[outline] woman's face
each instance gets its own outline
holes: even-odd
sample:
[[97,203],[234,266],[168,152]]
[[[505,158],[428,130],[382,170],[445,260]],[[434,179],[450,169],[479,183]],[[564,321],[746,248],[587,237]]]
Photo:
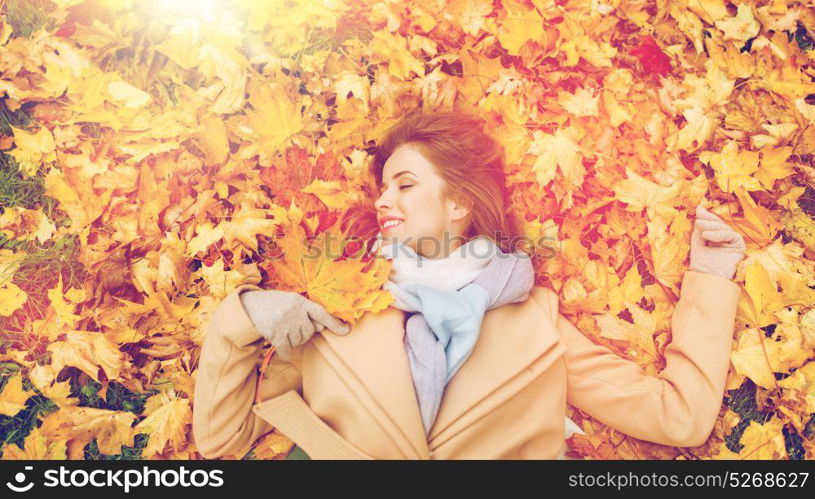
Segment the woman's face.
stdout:
[[[454,200],[443,196],[445,180],[436,173],[435,167],[412,144],[404,144],[396,149],[385,163],[382,175],[382,183],[379,187],[380,196],[375,203],[379,225],[385,244],[396,242],[405,243],[423,257],[434,259],[446,257],[463,242],[461,236],[466,228],[468,210]],[[445,239],[445,231],[448,235]]]

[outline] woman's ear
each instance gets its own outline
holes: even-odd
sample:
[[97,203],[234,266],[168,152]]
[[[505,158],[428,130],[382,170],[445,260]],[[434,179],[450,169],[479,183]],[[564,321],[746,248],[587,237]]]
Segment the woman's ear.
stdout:
[[463,219],[468,216],[471,211],[470,204],[461,199],[457,195],[448,199],[448,204],[452,219],[452,221],[457,221]]

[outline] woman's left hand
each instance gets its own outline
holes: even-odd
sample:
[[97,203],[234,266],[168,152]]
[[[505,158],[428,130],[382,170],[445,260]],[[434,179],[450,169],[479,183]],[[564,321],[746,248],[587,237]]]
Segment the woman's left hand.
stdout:
[[734,277],[738,263],[743,259],[746,246],[743,237],[729,226],[720,218],[706,209],[701,204],[696,207],[696,219],[691,238],[690,263],[688,270],[718,275],[730,280]]

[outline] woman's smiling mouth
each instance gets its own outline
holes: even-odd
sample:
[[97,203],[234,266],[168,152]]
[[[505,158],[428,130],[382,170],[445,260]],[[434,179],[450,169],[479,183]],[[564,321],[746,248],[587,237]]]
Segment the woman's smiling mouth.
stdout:
[[401,220],[395,220],[391,219],[393,220],[389,220],[383,224],[382,230],[383,234],[391,230],[395,227],[399,226],[404,222]]

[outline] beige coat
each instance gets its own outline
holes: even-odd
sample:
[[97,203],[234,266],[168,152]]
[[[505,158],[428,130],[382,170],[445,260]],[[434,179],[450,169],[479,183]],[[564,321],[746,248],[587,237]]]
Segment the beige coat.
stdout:
[[292,362],[272,360],[261,386],[261,404],[252,404],[263,339],[240,304],[239,293],[259,287],[243,284],[225,298],[213,315],[201,354],[195,388],[193,419],[193,436],[199,452],[207,458],[246,452],[256,439],[274,427],[295,442],[313,459],[554,459],[565,451],[564,426],[567,403],[579,408],[598,420],[633,437],[672,446],[696,446],[705,443],[718,416],[723,397],[740,287],[726,278],[690,271],[684,274],[680,297],[672,317],[672,341],[665,349],[666,367],[656,376],[647,375],[638,365],[589,340],[558,312],[558,297],[551,289],[535,286],[526,302],[498,307],[485,312],[481,333],[472,354],[448,384],[431,434],[425,437],[403,343],[405,312],[392,307],[376,314],[365,313],[346,336],[316,333],[309,342],[293,350]]

